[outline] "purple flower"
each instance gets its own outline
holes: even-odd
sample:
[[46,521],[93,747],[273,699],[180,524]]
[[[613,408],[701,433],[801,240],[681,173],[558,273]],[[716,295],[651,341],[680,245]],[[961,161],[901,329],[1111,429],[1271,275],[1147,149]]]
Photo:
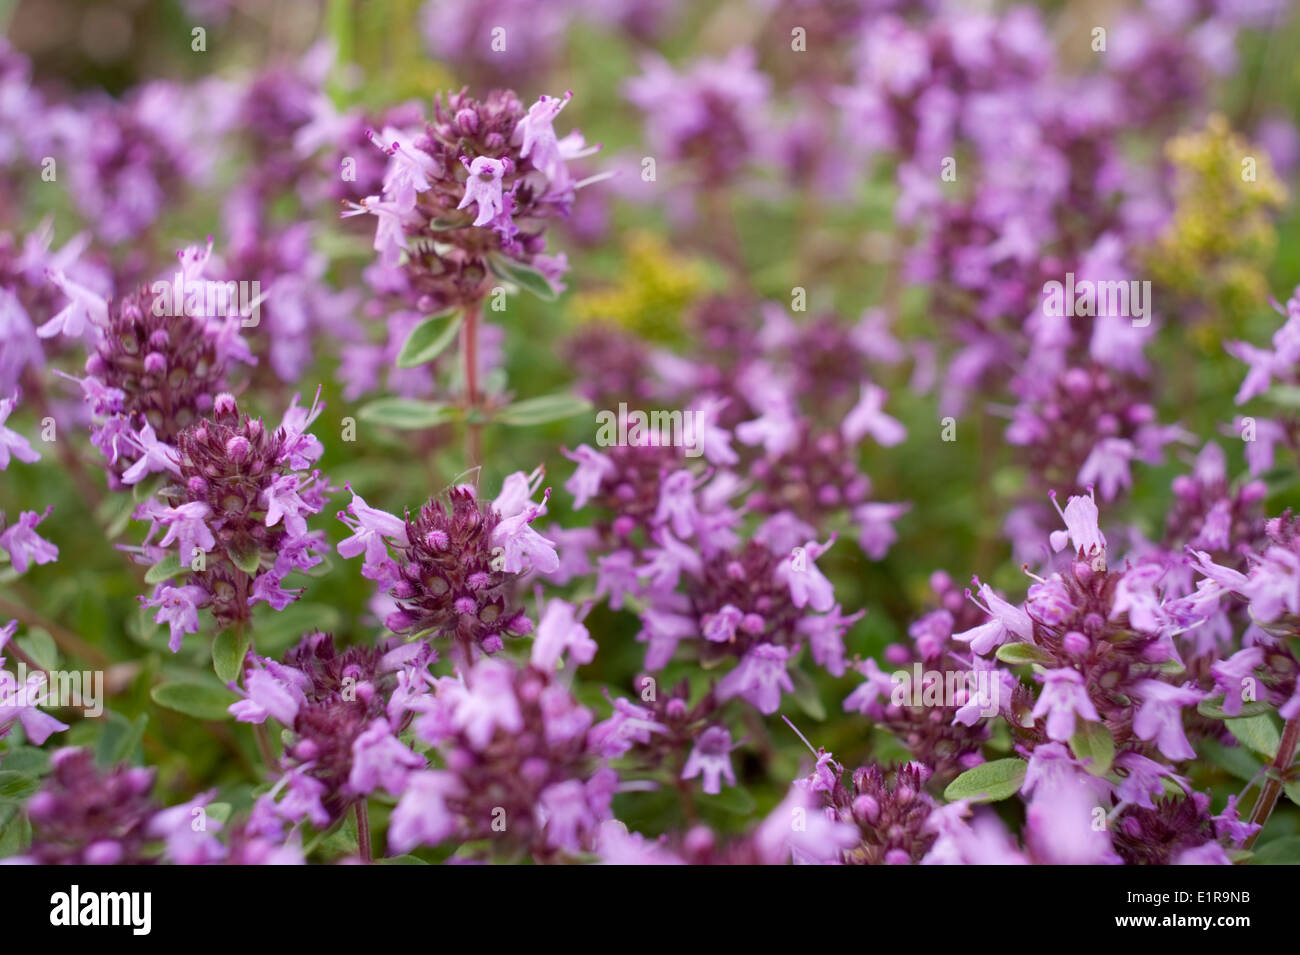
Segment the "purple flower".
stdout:
[[793,692],[794,686],[786,667],[791,652],[786,648],[764,643],[755,646],[742,658],[739,664],[720,681],[717,687],[718,698],[724,701],[736,696],[742,697],[766,715],[777,712],[782,691]]
[[33,449],[26,438],[4,425],[18,401],[18,394],[10,398],[0,399],[0,470],[7,470],[11,455],[21,461],[32,464],[40,459],[40,454]]
[[263,665],[245,672],[245,698],[231,705],[229,710],[239,722],[262,723],[269,717],[273,717],[286,727],[292,727],[298,712],[307,702],[303,691],[311,684],[306,675],[294,668],[283,666],[267,660]]
[[215,545],[215,539],[205,520],[212,512],[206,503],[195,501],[171,508],[157,506],[147,512],[148,516],[157,523],[167,527],[167,533],[159,542],[159,546],[164,547],[177,541],[182,563],[189,563],[196,551],[209,552]]
[[812,792],[800,786],[793,786],[785,798],[759,827],[754,836],[755,845],[764,864],[780,864],[789,860],[813,864],[840,864],[842,852],[856,846],[860,839],[857,827],[834,818],[821,808]]
[[1264,665],[1264,652],[1259,646],[1242,649],[1227,659],[1213,663],[1209,669],[1216,686],[1224,691],[1225,697],[1222,709],[1227,716],[1236,717],[1240,715],[1244,704],[1244,696],[1248,683],[1252,686],[1258,686],[1259,681],[1254,672]]
[[[46,703],[49,694],[45,674],[38,672],[30,674],[24,683],[20,684],[17,678],[7,670],[0,670],[0,738],[4,738],[15,721],[20,724],[30,743],[35,746],[42,746],[54,732],[68,730],[68,726],[50,715],[39,710],[38,706]],[[16,627],[16,620],[0,629],[0,650],[12,635]],[[49,701],[55,705],[59,701]]]
[[1086,486],[1097,485],[1100,489],[1103,500],[1112,501],[1120,490],[1129,488],[1132,482],[1130,464],[1135,456],[1135,450],[1132,441],[1118,438],[1104,438],[1098,441],[1080,469],[1077,478],[1079,484]]
[[1194,848],[1181,850],[1172,861],[1172,865],[1233,865],[1231,860],[1222,846],[1217,842],[1211,841]]
[[1056,503],[1056,497],[1053,491],[1050,497],[1066,525],[1067,531],[1054,531],[1050,536],[1051,545],[1056,552],[1062,550],[1068,540],[1074,547],[1079,559],[1089,562],[1095,570],[1105,570],[1106,541],[1098,526],[1099,512],[1093,496],[1071,496],[1063,512]]
[[1295,615],[1300,614],[1300,556],[1292,550],[1271,545],[1252,567],[1245,584],[1236,589],[1250,601],[1252,617],[1262,623],[1271,623],[1285,614]]
[[703,775],[702,788],[705,793],[715,795],[721,793],[721,781],[724,777],[730,786],[736,786],[736,780],[730,759],[732,740],[730,732],[723,726],[709,726],[697,738],[680,776],[687,780]]
[[1177,782],[1186,782],[1169,767],[1135,752],[1123,752],[1116,757],[1115,766],[1124,773],[1116,791],[1121,801],[1150,809],[1156,809],[1155,799],[1167,794],[1162,780],[1168,779]]
[[500,160],[480,155],[471,162],[462,157],[462,162],[469,171],[469,177],[465,185],[465,194],[456,209],[463,209],[472,203],[477,204],[477,216],[471,225],[479,227],[495,223],[503,214],[503,204],[502,179],[510,170],[509,159]]
[[401,795],[410,770],[424,767],[425,759],[412,751],[396,738],[386,719],[376,719],[359,735],[352,744],[352,765],[347,784],[352,792],[367,795],[377,788],[382,788],[393,795]]
[[1083,677],[1077,670],[1067,668],[1044,671],[1041,677],[1044,683],[1043,691],[1031,714],[1035,719],[1047,715],[1046,733],[1051,740],[1067,742],[1075,733],[1076,715],[1092,722],[1100,722],[1100,717],[1088,696]]
[[574,497],[573,510],[581,510],[593,496],[597,494],[603,480],[614,472],[614,466],[608,457],[582,443],[574,452],[564,451],[565,456],[579,465],[565,485],[565,489]]
[[516,135],[521,136],[520,155],[531,159],[533,165],[553,181],[562,181],[567,172],[560,146],[553,128],[553,122],[572,97],[572,93],[568,91],[562,99],[543,95],[530,107],[526,116],[516,127]]
[[776,572],[777,579],[787,584],[795,607],[811,606],[814,611],[828,612],[834,604],[833,585],[816,566],[814,562],[834,544],[837,536],[833,534],[825,545],[810,539],[789,557],[783,559]]
[[976,605],[993,619],[969,630],[953,634],[953,639],[969,643],[974,653],[984,656],[1013,636],[1020,642],[1033,643],[1033,625],[1028,613],[1021,608],[1012,605],[1000,597],[986,584],[980,584],[979,595],[984,601],[983,605],[970,598]]
[[19,521],[0,534],[0,547],[7,551],[14,567],[20,574],[25,573],[31,564],[41,565],[53,562],[58,558],[59,551],[57,547],[37,534],[34,529],[52,512],[52,504],[42,514],[32,511],[25,511],[20,514]]
[[1134,717],[1133,726],[1135,734],[1142,740],[1155,740],[1160,751],[1167,759],[1177,761],[1195,758],[1195,752],[1186,736],[1182,720],[1182,708],[1200,702],[1207,695],[1191,686],[1180,687],[1150,679],[1138,682],[1133,689],[1143,702]]
[[[226,856],[226,849],[213,833],[222,829],[222,823],[206,814],[205,808],[215,795],[214,790],[182,804],[165,809],[153,816],[147,827],[148,834],[165,841],[164,858],[175,865],[203,865],[218,862]],[[200,818],[203,825],[195,825]]]
[[471,743],[480,750],[486,747],[490,739],[498,729],[510,734],[521,729],[523,724],[515,694],[511,666],[487,658],[477,663],[467,676],[466,692],[456,695],[452,722],[460,730],[464,732]]
[[809,638],[810,649],[814,662],[823,667],[834,676],[842,676],[845,670],[843,637],[850,627],[865,615],[865,609],[844,617],[837,603],[826,615],[807,616],[800,620],[797,626],[798,631]]
[[147,599],[141,598],[145,606],[158,608],[153,622],[169,624],[170,632],[169,647],[172,652],[179,652],[184,635],[199,632],[197,608],[207,600],[207,594],[202,587],[195,585],[174,586],[167,583],[159,586],[152,598]]
[[696,477],[691,471],[679,470],[668,475],[662,480],[658,505],[653,520],[657,523],[669,525],[678,538],[686,538],[693,534],[697,514],[694,493],[696,485]]
[[415,209],[417,194],[428,191],[431,187],[430,178],[440,175],[441,171],[438,163],[433,157],[421,150],[404,148],[398,140],[402,133],[388,126],[382,134],[388,146],[376,140],[371,132],[367,130],[367,137],[391,159],[383,180],[384,193],[392,197],[397,209],[405,214]]
[[294,537],[299,537],[307,533],[306,518],[302,515],[314,513],[314,509],[301,498],[298,493],[301,479],[297,474],[284,474],[276,477],[263,491],[262,499],[266,509],[265,525],[272,528],[283,519],[287,531]]
[[410,774],[400,800],[391,815],[388,832],[389,850],[399,854],[408,852],[421,845],[435,845],[452,835],[458,827],[457,819],[447,807],[447,796],[461,795],[461,786],[457,777],[451,773],[435,770],[425,770]]
[[576,854],[595,835],[601,822],[609,818],[609,803],[604,789],[608,784],[604,777],[613,773],[609,770],[601,770],[587,783],[572,778],[542,790],[537,803],[537,813],[545,828],[547,846]]
[[103,297],[68,277],[61,270],[51,270],[48,275],[50,282],[55,285],[70,299],[69,303],[52,318],[37,329],[37,334],[42,338],[49,338],[61,334],[76,338],[83,336],[88,326],[97,331],[108,324],[108,303]]
[[391,563],[385,540],[390,539],[404,545],[409,544],[406,532],[406,523],[400,518],[370,506],[347,484],[353,497],[347,509],[351,516],[339,511],[339,519],[349,526],[353,532],[351,536],[338,543],[337,548],[339,555],[350,559],[364,553],[363,575],[371,579],[380,580],[388,576],[388,567]]
[[597,644],[591,638],[587,628],[578,622],[573,606],[567,602],[559,599],[552,599],[548,604],[536,628],[531,660],[534,665],[543,669],[554,669],[567,651],[574,664],[589,664],[596,654]]
[[517,514],[499,521],[492,532],[491,540],[493,547],[501,547],[505,553],[502,568],[506,573],[517,574],[525,570],[524,557],[528,558],[531,567],[541,573],[551,573],[558,569],[559,561],[554,542],[542,536],[530,527],[531,522],[544,513],[544,506],[530,506]]
[[153,426],[146,421],[134,434],[128,431],[126,437],[142,455],[122,474],[122,482],[127,485],[137,484],[151,473],[167,471],[177,475],[181,473],[176,449],[158,439]]
[[843,419],[840,429],[846,443],[855,444],[868,433],[880,444],[887,447],[899,444],[906,438],[906,430],[901,423],[883,412],[886,395],[884,389],[872,384],[862,383],[858,402]]
[[905,502],[900,503],[868,503],[857,506],[853,511],[853,519],[859,529],[858,543],[870,559],[878,561],[883,559],[898,536],[892,524],[911,510],[912,504]]

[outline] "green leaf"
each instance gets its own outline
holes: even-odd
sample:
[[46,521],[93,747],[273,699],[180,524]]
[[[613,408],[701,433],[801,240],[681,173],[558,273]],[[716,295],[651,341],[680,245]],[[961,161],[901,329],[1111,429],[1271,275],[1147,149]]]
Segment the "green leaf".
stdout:
[[702,794],[698,800],[701,807],[706,808],[712,808],[736,815],[749,816],[756,810],[757,804],[753,796],[744,787],[736,786],[726,786],[716,795]]
[[1300,387],[1290,385],[1278,384],[1266,391],[1265,398],[1281,406],[1293,408],[1300,408]]
[[580,396],[564,393],[550,395],[516,402],[501,409],[495,414],[494,419],[499,422],[510,426],[529,426],[567,418],[590,411],[592,407],[591,403]]
[[237,550],[233,547],[227,547],[227,553],[233,563],[248,576],[255,576],[260,568],[262,556],[260,548],[252,547],[244,551]]
[[1248,782],[1255,779],[1262,765],[1242,746],[1226,746],[1216,740],[1206,739],[1200,742],[1199,747],[1201,754],[1212,764],[1238,778]]
[[342,613],[335,607],[326,604],[310,603],[300,601],[290,605],[278,613],[262,603],[254,613],[253,634],[255,643],[260,653],[277,655],[299,640],[303,635],[314,632],[332,632],[342,626]]
[[455,339],[464,319],[463,313],[456,309],[451,309],[424,319],[409,334],[396,360],[397,368],[413,368],[430,362],[445,350]]
[[213,802],[204,807],[205,815],[209,818],[214,819],[224,824],[230,817],[232,810],[232,804],[225,802]]
[[375,400],[361,407],[357,413],[359,418],[368,422],[402,430],[418,430],[434,427],[455,420],[459,415],[459,410],[445,402],[438,402],[392,397]]
[[26,813],[16,810],[0,828],[0,859],[20,854],[29,846],[32,832],[30,823]]
[[428,224],[430,228],[436,231],[449,231],[467,227],[473,221],[472,217],[458,216],[453,215],[433,217]]
[[372,861],[376,864],[385,865],[428,865],[429,863],[415,855],[408,854],[392,857],[377,858]]
[[791,695],[795,702],[806,715],[818,722],[824,722],[827,717],[827,712],[813,679],[801,669],[796,668],[791,671],[792,679],[795,689]]
[[149,568],[145,575],[145,582],[149,584],[156,584],[176,576],[189,567],[183,567],[178,554],[169,552],[161,561]]
[[539,270],[497,254],[491,254],[488,258],[489,268],[494,274],[547,301],[553,301],[558,295],[549,280]]
[[1112,734],[1103,723],[1083,721],[1070,741],[1070,747],[1076,757],[1086,762],[1086,769],[1089,774],[1100,777],[1109,771],[1115,755],[1115,744]]
[[104,723],[104,728],[95,745],[96,764],[106,769],[129,760],[142,741],[148,722],[148,713],[141,713],[133,721],[118,713],[109,712]]
[[219,721],[231,719],[227,707],[237,701],[235,695],[226,689],[195,681],[177,681],[161,684],[152,688],[150,697],[159,705],[203,720]]
[[1269,712],[1273,709],[1271,705],[1264,701],[1244,702],[1241,712],[1234,717],[1224,712],[1222,708],[1224,700],[1223,694],[1210,699],[1202,700],[1197,706],[1197,710],[1200,715],[1213,719],[1225,720],[1254,717]]
[[1293,835],[1275,839],[1261,846],[1255,848],[1250,864],[1255,865],[1291,865],[1300,864],[1300,836]]
[[1284,785],[1283,791],[1288,798],[1294,803],[1300,806],[1300,782],[1292,782]]
[[1009,798],[1017,793],[1024,781],[1028,766],[1027,762],[1018,758],[1005,758],[984,763],[964,772],[950,783],[944,793],[945,800],[951,802],[963,799],[973,802],[994,802]]
[[1009,664],[1016,665],[1031,663],[1048,663],[1053,661],[1053,657],[1043,649],[1032,644],[1016,642],[1003,644],[997,648],[996,659]]
[[1167,776],[1160,776],[1159,781],[1166,795],[1175,798],[1185,798],[1188,792],[1177,782],[1173,779]]
[[224,685],[238,679],[247,653],[251,645],[251,640],[246,633],[231,627],[217,635],[212,644],[212,656],[215,673]]
[[39,780],[35,777],[15,771],[0,770],[0,799],[20,801],[25,799],[37,791],[39,787]]
[[59,655],[57,646],[51,635],[44,629],[35,627],[28,630],[25,636],[17,638],[15,642],[23,650],[39,665],[46,670],[53,670],[59,667]]
[[1280,741],[1280,734],[1270,717],[1266,715],[1259,715],[1247,718],[1229,718],[1224,721],[1231,733],[1245,746],[1269,759],[1276,757]]
[[2,758],[4,769],[26,775],[37,776],[42,775],[47,772],[50,764],[50,755],[45,751],[31,746],[23,746],[5,753]]

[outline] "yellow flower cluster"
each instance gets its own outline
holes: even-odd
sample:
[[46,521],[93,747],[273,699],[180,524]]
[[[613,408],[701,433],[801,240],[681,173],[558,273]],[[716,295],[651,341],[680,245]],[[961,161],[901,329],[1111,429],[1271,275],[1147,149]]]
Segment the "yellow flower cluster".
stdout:
[[1277,239],[1270,211],[1285,203],[1288,192],[1276,176],[1265,149],[1253,146],[1233,132],[1224,116],[1211,115],[1205,129],[1176,137],[1166,144],[1166,154],[1175,168],[1175,209],[1171,223],[1149,252],[1148,263],[1153,279],[1177,300],[1182,317],[1193,320],[1193,336],[1206,348],[1217,351],[1221,340],[1236,334],[1245,316],[1267,301],[1268,289],[1264,273],[1272,258]]
[[575,299],[574,312],[581,321],[610,321],[650,340],[667,341],[674,339],[680,330],[682,313],[706,288],[704,270],[698,262],[675,254],[662,237],[648,232],[632,233],[624,243],[623,270],[617,282],[602,289],[580,293]]

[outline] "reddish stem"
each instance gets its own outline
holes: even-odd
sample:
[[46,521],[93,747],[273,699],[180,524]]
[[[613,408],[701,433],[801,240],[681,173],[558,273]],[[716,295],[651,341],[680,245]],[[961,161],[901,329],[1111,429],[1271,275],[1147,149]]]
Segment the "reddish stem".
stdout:
[[1273,811],[1284,784],[1282,777],[1292,764],[1300,738],[1300,713],[1287,721],[1272,766],[1275,772],[1269,774],[1261,793],[1251,813],[1250,822],[1261,826],[1245,843],[1244,848],[1251,849]]
[[367,864],[372,863],[372,856],[371,837],[368,816],[368,803],[363,799],[354,804],[355,817],[357,827],[358,849],[362,861]]
[[476,301],[466,307],[462,339],[467,411],[469,419],[467,430],[467,454],[470,468],[477,467],[481,462],[481,426],[476,419],[476,412],[480,402],[478,378],[478,357],[477,338],[480,303]]

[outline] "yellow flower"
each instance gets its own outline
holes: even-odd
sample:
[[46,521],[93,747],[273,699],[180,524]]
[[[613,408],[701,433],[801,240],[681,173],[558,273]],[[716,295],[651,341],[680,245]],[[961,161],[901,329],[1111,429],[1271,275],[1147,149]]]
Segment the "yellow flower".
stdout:
[[1232,131],[1223,115],[1211,115],[1204,129],[1175,137],[1166,146],[1166,154],[1175,168],[1174,212],[1169,226],[1148,251],[1147,261],[1154,279],[1173,295],[1178,308],[1168,310],[1171,315],[1179,314],[1194,321],[1193,338],[1210,350],[1217,350],[1222,339],[1235,334],[1246,314],[1266,300],[1268,291],[1263,274],[1273,255],[1277,237],[1271,214],[1287,200],[1287,190],[1277,178],[1265,150],[1255,147]]
[[681,329],[681,314],[705,289],[704,271],[698,262],[675,254],[660,236],[647,232],[636,232],[624,241],[623,270],[617,282],[611,286],[578,294],[573,305],[575,314],[581,321],[611,321],[647,339],[666,341],[677,337]]

